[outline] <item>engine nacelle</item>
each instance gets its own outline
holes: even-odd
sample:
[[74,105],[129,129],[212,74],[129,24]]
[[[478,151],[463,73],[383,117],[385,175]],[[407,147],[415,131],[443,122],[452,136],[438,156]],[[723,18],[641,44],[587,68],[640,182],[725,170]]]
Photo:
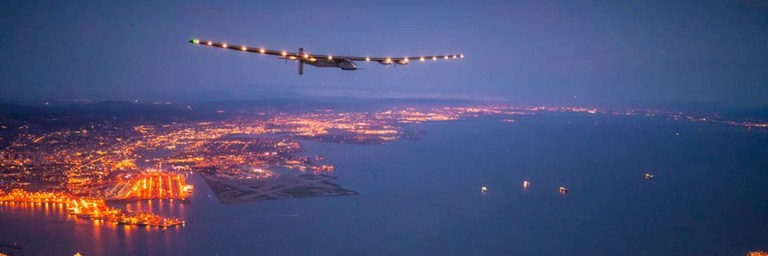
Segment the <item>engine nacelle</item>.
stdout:
[[401,60],[396,60],[395,63],[399,65],[408,65],[409,63],[409,61],[405,59],[399,59]]
[[378,60],[377,62],[382,65],[391,65],[392,63],[392,61],[388,59],[389,60]]

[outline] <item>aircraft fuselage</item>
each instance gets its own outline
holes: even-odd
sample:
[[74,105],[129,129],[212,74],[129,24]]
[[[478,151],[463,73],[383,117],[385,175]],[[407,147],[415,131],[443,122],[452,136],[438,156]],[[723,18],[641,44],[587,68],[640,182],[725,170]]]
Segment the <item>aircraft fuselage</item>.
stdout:
[[356,64],[352,60],[330,59],[331,60],[325,59],[315,59],[315,61],[309,60],[301,60],[306,64],[311,65],[317,67],[327,67],[340,68],[343,70],[357,70],[358,68]]

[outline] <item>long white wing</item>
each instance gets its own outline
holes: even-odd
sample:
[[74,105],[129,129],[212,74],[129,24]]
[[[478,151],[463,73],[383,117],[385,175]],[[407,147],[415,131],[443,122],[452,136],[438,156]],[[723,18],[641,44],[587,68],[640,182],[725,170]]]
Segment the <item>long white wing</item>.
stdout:
[[407,57],[368,57],[346,56],[327,55],[304,53],[299,53],[280,50],[274,50],[263,48],[231,44],[221,42],[207,41],[197,39],[193,39],[188,42],[196,45],[200,45],[227,49],[232,50],[261,54],[279,56],[292,60],[303,59],[303,60],[314,61],[320,59],[324,59],[331,60],[335,59],[355,61],[375,61],[383,63],[406,63],[414,61],[444,60],[464,58],[464,54],[436,55],[431,55]]

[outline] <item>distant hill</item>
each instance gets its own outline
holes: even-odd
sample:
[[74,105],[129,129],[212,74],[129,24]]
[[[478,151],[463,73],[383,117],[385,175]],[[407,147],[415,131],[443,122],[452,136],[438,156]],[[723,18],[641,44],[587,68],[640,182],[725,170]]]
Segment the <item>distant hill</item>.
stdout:
[[245,100],[215,101],[190,104],[151,104],[109,100],[92,103],[74,103],[43,105],[26,105],[10,103],[0,103],[0,119],[28,123],[50,128],[65,127],[74,127],[108,120],[112,122],[165,123],[176,121],[218,120],[242,113],[267,112],[285,112],[292,113],[310,112],[319,109],[333,109],[339,111],[376,111],[397,106],[446,106],[465,105],[473,102],[466,100],[424,99],[366,99],[347,97],[332,98],[328,97],[311,99],[286,97]]
[[62,127],[74,127],[106,120],[113,122],[130,122],[153,123],[158,122],[165,123],[175,121],[195,120],[217,118],[206,114],[189,110],[185,106],[170,104],[146,104],[123,101],[103,101],[95,103],[51,105],[36,105],[0,104],[0,118],[4,120],[11,120],[15,122],[22,122],[39,125],[41,127],[53,128]]
[[764,107],[740,107],[710,102],[678,102],[672,103],[651,106],[645,106],[640,108],[661,109],[671,111],[677,111],[692,114],[716,114],[720,116],[732,119],[749,120],[768,120],[768,106]]
[[269,111],[294,112],[302,112],[313,111],[317,109],[333,109],[339,111],[375,111],[398,106],[454,106],[471,104],[479,102],[467,100],[441,99],[394,99],[384,98],[368,99],[349,97],[326,97],[309,99],[305,98],[289,98],[272,98],[244,100],[216,101],[192,104],[193,109],[207,111],[223,110],[232,112],[245,111]]

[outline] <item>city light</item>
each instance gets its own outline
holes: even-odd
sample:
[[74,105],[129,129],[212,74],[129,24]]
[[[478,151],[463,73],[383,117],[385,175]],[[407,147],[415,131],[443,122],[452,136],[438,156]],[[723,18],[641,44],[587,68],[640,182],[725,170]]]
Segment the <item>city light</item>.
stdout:
[[105,200],[91,197],[77,197],[69,195],[65,193],[39,192],[30,192],[20,189],[15,189],[6,194],[0,193],[0,202],[30,203],[41,204],[55,203],[65,205],[69,213],[79,219],[94,221],[107,221],[127,225],[134,225],[151,226],[163,228],[184,224],[184,221],[176,218],[165,218],[150,213],[140,212],[134,212],[111,207],[106,204]]
[[189,196],[191,186],[185,183],[186,178],[181,175],[162,172],[146,172],[126,181],[120,182],[111,188],[105,191],[105,198],[112,200],[135,200],[158,199],[183,199]]
[[[715,123],[759,129],[767,124],[754,121],[735,121],[709,116],[699,116],[675,112],[665,112],[649,109],[611,110],[577,106],[530,106],[483,105],[463,107],[397,107],[371,112],[338,112],[327,108],[301,113],[276,113],[264,112],[248,113],[258,118],[239,118],[210,121],[191,121],[156,124],[132,124],[96,123],[93,127],[21,133],[10,139],[0,155],[0,163],[4,171],[0,179],[0,201],[11,202],[66,204],[74,215],[81,214],[82,218],[98,219],[110,215],[127,223],[135,223],[142,218],[149,223],[182,223],[172,221],[160,222],[149,215],[139,215],[122,212],[101,205],[101,201],[171,200],[184,201],[193,191],[193,187],[186,183],[186,175],[197,172],[210,177],[247,181],[260,181],[281,176],[277,169],[285,169],[304,174],[330,175],[336,170],[334,165],[300,154],[304,149],[301,141],[352,144],[382,144],[403,139],[418,139],[423,134],[407,130],[406,125],[430,122],[439,122],[489,116],[506,123],[512,123],[517,116],[541,113],[568,113],[588,115],[605,114],[655,116],[676,120]],[[155,151],[173,152],[163,157],[152,156],[145,153]],[[647,179],[655,178],[650,170],[642,174]],[[557,190],[563,194],[569,193],[568,187],[562,186]],[[526,179],[522,185],[527,190],[532,184]],[[381,63],[392,63],[391,57]],[[488,192],[488,187],[482,186],[481,191]],[[229,114],[224,109],[216,113]],[[286,137],[273,137],[279,133]]]

